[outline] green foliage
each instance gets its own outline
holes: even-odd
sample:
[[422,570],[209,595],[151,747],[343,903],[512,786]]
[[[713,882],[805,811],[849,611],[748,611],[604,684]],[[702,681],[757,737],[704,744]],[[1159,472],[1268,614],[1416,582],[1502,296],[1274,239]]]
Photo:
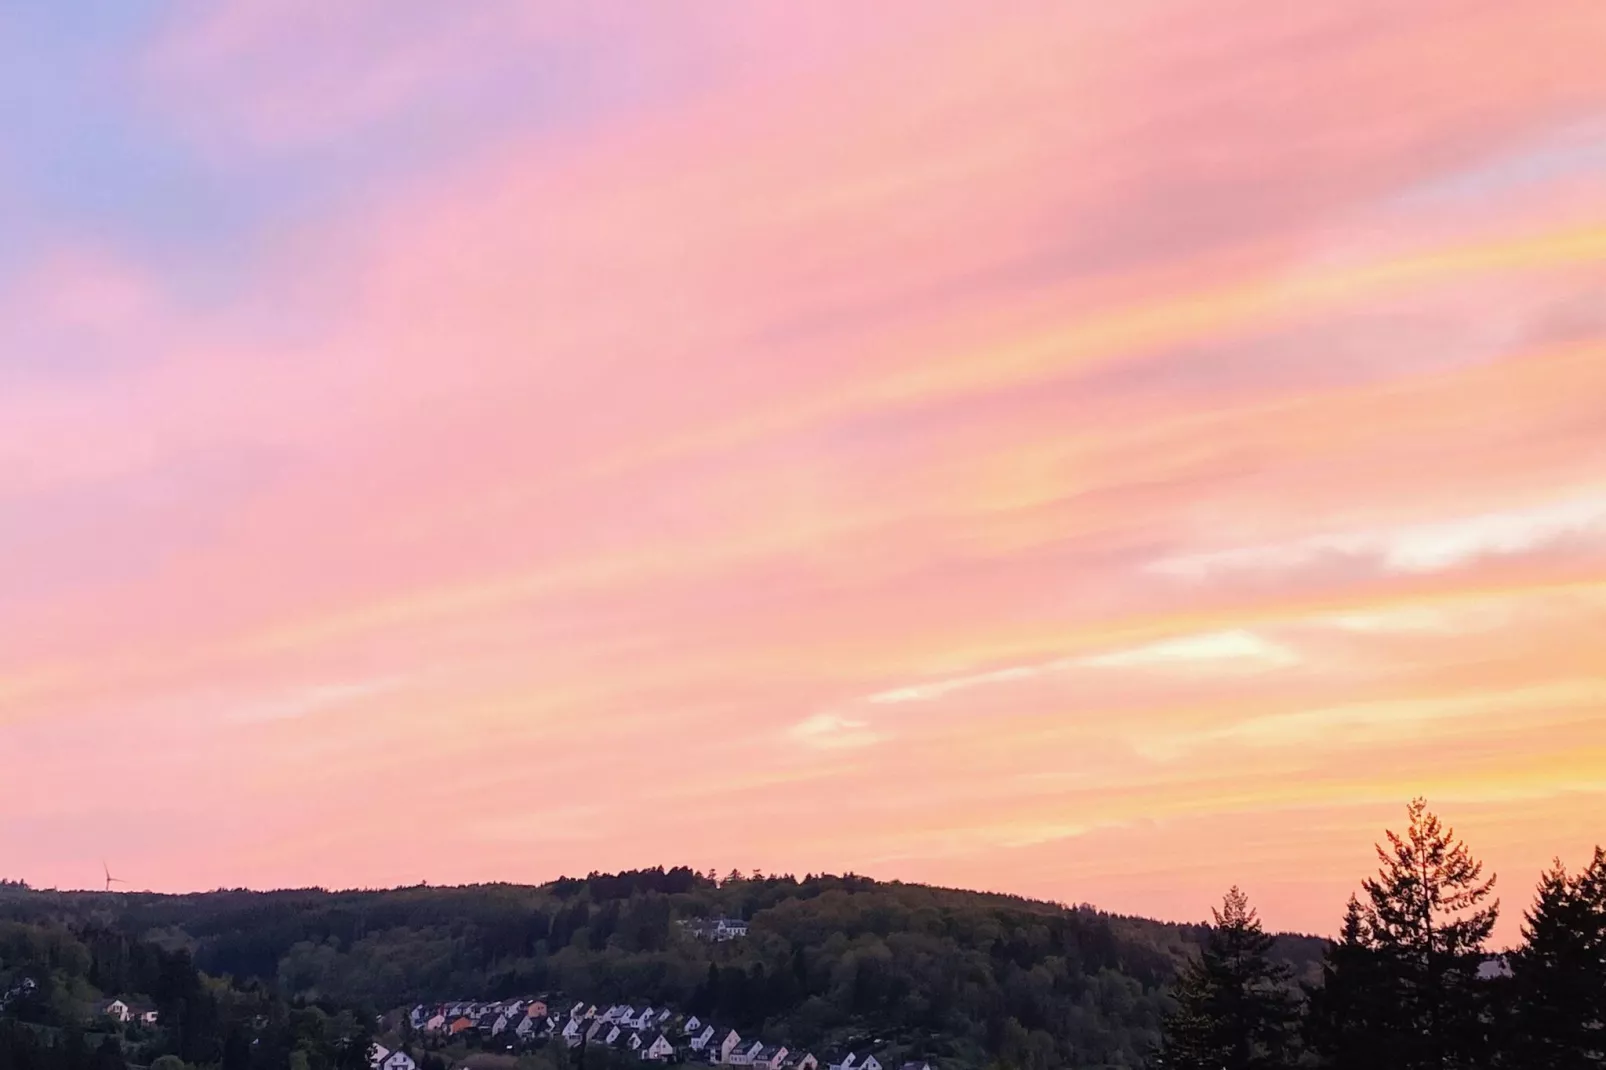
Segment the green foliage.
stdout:
[[[169,934],[203,970],[295,999],[390,1007],[446,998],[492,999],[550,991],[574,993],[593,1001],[646,1002],[701,1014],[748,1034],[822,1053],[874,1043],[884,1061],[920,1057],[954,1070],[990,1064],[1020,1067],[1136,1067],[1157,1042],[1177,967],[1195,955],[1210,930],[1110,915],[1088,908],[842,876],[729,876],[718,883],[688,868],[561,879],[543,887],[406,888],[379,892],[218,892],[186,896],[116,895],[118,931]],[[0,915],[66,921],[106,909],[107,896],[36,892],[0,909]],[[750,936],[720,945],[696,940],[679,922],[719,916],[748,918]],[[1314,962],[1322,945],[1311,938],[1283,937],[1272,954],[1296,965]],[[223,1063],[227,1028],[210,1030],[211,1050],[173,1049],[191,1063]],[[276,1070],[288,1065],[292,1043],[277,1054]]]
[[[290,1006],[259,985],[238,986],[200,974],[186,948],[166,948],[110,927],[99,911],[86,911],[87,919],[70,926],[70,913],[58,909],[33,922],[0,921],[0,1070],[124,1070],[129,1063],[161,1070],[214,1067],[218,1070],[281,1070],[297,1057],[308,1070],[366,1070],[372,1014],[347,1007]],[[160,1025],[120,1024],[99,1012],[103,996],[155,1008]],[[105,1030],[92,1043],[86,1029]]]
[[1167,1018],[1161,1064],[1168,1070],[1262,1070],[1290,1065],[1296,1014],[1288,967],[1269,957],[1275,941],[1266,933],[1247,897],[1235,886],[1225,896],[1222,908],[1213,911],[1215,925],[1198,958],[1184,967],[1176,988],[1176,1010]]

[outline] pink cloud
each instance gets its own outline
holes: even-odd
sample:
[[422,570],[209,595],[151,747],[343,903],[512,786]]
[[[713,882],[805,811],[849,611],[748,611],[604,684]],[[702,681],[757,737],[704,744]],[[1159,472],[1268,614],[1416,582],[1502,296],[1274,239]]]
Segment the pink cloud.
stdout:
[[[104,340],[118,358],[77,377],[36,375],[0,397],[0,509],[29,598],[0,602],[0,745],[31,748],[30,785],[44,786],[87,737],[104,780],[71,808],[44,800],[7,819],[35,879],[75,882],[104,808],[137,792],[153,832],[137,860],[151,885],[523,878],[653,861],[871,870],[1196,917],[1226,882],[1261,882],[1274,923],[1323,927],[1391,803],[1425,789],[1476,815],[1502,867],[1529,866],[1527,832],[1602,787],[1569,753],[1596,754],[1585,646],[1604,620],[1596,528],[1566,510],[1602,488],[1601,321],[1577,314],[1603,288],[1601,199],[1565,167],[1497,200],[1445,196],[1461,178],[1519,169],[1601,101],[1592,5],[1555,2],[1538,13],[1497,4],[1225,12],[1217,5],[1052,5],[1011,16],[962,7],[866,14],[745,12],[726,24],[495,4],[437,24],[426,9],[241,4],[175,23],[143,69],[143,103],[219,167],[323,168],[360,140],[383,161],[354,203],[336,198],[239,257],[246,288],[207,308],[184,303],[156,263],[70,241],[0,297],[42,345]],[[439,134],[440,115],[469,116],[500,75],[572,48],[587,80],[615,83],[640,59],[643,91],[586,123],[520,126],[540,101]],[[576,728],[610,748],[608,763],[542,765],[561,814],[536,824],[504,815],[528,774],[496,763],[511,748],[537,753]],[[1331,625],[1487,603],[1501,612],[1455,646]],[[420,861],[396,831],[430,815],[463,819],[462,840]],[[1251,579],[1186,583],[1156,563],[1272,561]],[[194,858],[193,836],[254,827],[256,844]],[[1479,693],[1510,697],[1520,715],[1467,706]],[[198,791],[220,799],[204,819],[178,817]],[[387,138],[449,153],[385,156]]]

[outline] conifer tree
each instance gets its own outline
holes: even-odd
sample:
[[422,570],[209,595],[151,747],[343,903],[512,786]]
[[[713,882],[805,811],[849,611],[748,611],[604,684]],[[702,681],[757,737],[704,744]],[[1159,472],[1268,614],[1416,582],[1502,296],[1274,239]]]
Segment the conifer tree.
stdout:
[[1403,835],[1387,831],[1387,845],[1378,845],[1379,873],[1363,883],[1368,899],[1366,917],[1371,943],[1379,957],[1378,994],[1386,1011],[1374,1024],[1384,1057],[1378,1067],[1405,1070],[1489,1066],[1487,1015],[1479,969],[1487,957],[1483,949],[1498,917],[1498,901],[1490,902],[1495,878],[1483,879],[1483,864],[1474,859],[1465,844],[1431,812],[1420,797],[1408,805],[1409,826]]
[[1524,944],[1509,956],[1515,1005],[1513,1065],[1543,1070],[1600,1070],[1606,1066],[1606,915],[1606,852],[1597,846],[1591,865],[1576,875],[1570,875],[1559,860],[1541,878],[1535,904],[1525,913]]
[[1371,1070],[1387,1063],[1379,1039],[1386,1034],[1391,1009],[1384,997],[1382,961],[1374,942],[1366,910],[1353,894],[1348,902],[1339,939],[1329,944],[1324,954],[1321,987],[1309,989],[1305,1034],[1308,1047],[1321,1055],[1322,1065],[1338,1070]]
[[1183,968],[1175,995],[1177,1007],[1165,1024],[1159,1065],[1167,1070],[1268,1070],[1292,1065],[1295,1012],[1287,968],[1268,958],[1274,939],[1267,934],[1245,894],[1234,886],[1225,896],[1222,908],[1213,910],[1215,924],[1199,957]]

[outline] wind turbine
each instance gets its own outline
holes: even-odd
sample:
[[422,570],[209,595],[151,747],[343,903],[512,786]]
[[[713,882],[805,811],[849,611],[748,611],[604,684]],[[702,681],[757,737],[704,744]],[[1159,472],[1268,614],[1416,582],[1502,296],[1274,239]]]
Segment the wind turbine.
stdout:
[[119,878],[114,877],[110,872],[107,864],[103,859],[103,870],[106,882],[105,887],[106,892],[111,892],[113,883],[122,884],[126,884],[127,882]]

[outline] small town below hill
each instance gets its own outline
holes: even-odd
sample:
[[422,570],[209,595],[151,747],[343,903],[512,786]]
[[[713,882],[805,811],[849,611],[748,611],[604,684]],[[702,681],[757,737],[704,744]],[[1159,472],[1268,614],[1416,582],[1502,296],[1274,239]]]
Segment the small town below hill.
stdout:
[[[889,1070],[872,1050],[836,1052],[827,1057],[749,1036],[701,1017],[651,1005],[572,1003],[549,995],[489,1002],[465,1001],[418,1005],[381,1019],[382,1034],[370,1053],[372,1070],[419,1070],[435,1052],[456,1048],[465,1062],[472,1062],[467,1053],[475,1048],[487,1052],[522,1053],[553,1046],[584,1054],[601,1049],[628,1059],[667,1064],[693,1063],[791,1070]],[[722,920],[697,929],[718,939],[734,938],[744,927],[734,921]],[[929,1060],[901,1062],[897,1070],[937,1070]]]

